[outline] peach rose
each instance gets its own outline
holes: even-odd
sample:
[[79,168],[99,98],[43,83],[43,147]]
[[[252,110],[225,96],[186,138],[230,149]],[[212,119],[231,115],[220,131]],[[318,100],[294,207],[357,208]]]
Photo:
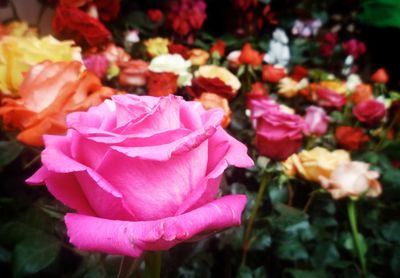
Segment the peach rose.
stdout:
[[111,88],[103,87],[98,77],[88,71],[82,71],[83,65],[79,62],[75,61],[69,62],[51,62],[47,61],[33,67],[27,74],[19,90],[20,99],[4,98],[2,101],[2,107],[0,107],[0,115],[3,120],[6,129],[19,129],[18,140],[26,144],[39,147],[43,145],[42,134],[63,134],[66,130],[65,117],[69,112],[86,110],[91,106],[99,104],[106,98],[111,96],[115,93]]
[[232,113],[229,106],[228,100],[225,98],[213,93],[206,93],[208,92],[201,94],[201,96],[195,100],[200,102],[206,110],[212,109],[215,108],[222,108],[224,112],[224,117],[221,123],[222,128],[226,128],[229,124],[231,120],[231,115]]
[[201,49],[197,48],[196,49],[192,49],[189,53],[189,59],[194,66],[201,66],[206,64],[210,56],[209,53]]
[[322,187],[330,193],[334,199],[338,199],[349,196],[350,197],[357,198],[363,195],[370,197],[376,197],[380,195],[382,191],[381,185],[378,180],[379,174],[378,172],[369,170],[369,164],[367,163],[355,161],[351,161],[340,165],[334,170],[329,178],[321,176],[320,179]]

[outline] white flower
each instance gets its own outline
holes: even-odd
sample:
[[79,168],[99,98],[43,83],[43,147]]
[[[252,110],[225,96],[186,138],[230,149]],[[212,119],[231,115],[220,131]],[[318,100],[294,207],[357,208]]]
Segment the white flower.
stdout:
[[361,79],[360,79],[359,75],[355,74],[350,74],[347,79],[346,83],[346,87],[350,92],[354,91],[357,86],[362,83]]
[[294,24],[292,28],[292,34],[294,35],[298,35],[304,37],[309,37],[312,35],[316,36],[315,35],[319,32],[318,31],[322,24],[320,20],[316,19],[317,20],[309,20],[305,21],[299,20],[295,20]]
[[289,41],[287,36],[283,30],[281,29],[276,29],[273,34],[273,39],[270,41],[269,46],[269,51],[264,56],[264,62],[275,65],[286,66],[288,63],[290,59],[290,52],[288,44]]
[[149,66],[149,70],[155,72],[170,72],[175,73],[178,77],[178,86],[186,86],[191,85],[192,74],[187,71],[191,65],[190,61],[184,59],[181,55],[177,54],[164,54],[156,57],[152,59]]
[[126,33],[125,38],[125,42],[131,44],[136,43],[140,41],[139,35],[139,31],[135,29],[133,30],[131,30]]

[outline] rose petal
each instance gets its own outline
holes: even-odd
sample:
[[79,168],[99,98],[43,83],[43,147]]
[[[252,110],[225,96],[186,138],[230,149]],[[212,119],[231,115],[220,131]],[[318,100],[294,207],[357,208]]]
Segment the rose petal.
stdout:
[[203,232],[211,232],[223,229],[240,224],[241,214],[245,205],[246,199],[245,195],[236,195],[232,196],[226,196],[205,205],[197,209],[182,215],[151,221],[144,221],[134,222],[111,220],[69,213],[65,216],[65,220],[67,227],[71,243],[80,249],[88,251],[97,251],[114,254],[126,255],[136,257],[140,256],[143,251],[152,250],[166,250],[181,242],[191,238]]

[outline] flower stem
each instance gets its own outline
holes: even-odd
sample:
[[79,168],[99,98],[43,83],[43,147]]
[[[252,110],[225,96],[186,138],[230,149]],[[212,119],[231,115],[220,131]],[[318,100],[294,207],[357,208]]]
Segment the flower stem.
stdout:
[[246,227],[243,239],[243,243],[242,247],[243,251],[241,265],[244,266],[246,262],[247,254],[248,251],[251,245],[251,236],[254,222],[256,218],[258,210],[261,204],[268,182],[270,178],[268,173],[265,173],[262,179],[256,198],[255,204],[252,210],[251,215],[249,219],[247,227]]
[[161,273],[161,266],[162,254],[159,250],[158,252],[149,252],[145,254],[145,273],[144,277],[147,278],[159,278]]
[[356,250],[360,263],[363,276],[367,276],[367,270],[364,250],[362,250],[361,239],[360,235],[358,231],[357,222],[356,207],[356,203],[354,200],[350,199],[349,200],[347,208],[349,220],[351,228],[355,246]]

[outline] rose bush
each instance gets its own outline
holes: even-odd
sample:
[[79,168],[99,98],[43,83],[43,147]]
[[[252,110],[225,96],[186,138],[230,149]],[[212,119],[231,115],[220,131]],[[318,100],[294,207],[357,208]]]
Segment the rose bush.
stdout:
[[62,202],[77,211],[64,216],[71,243],[81,249],[138,257],[145,250],[164,250],[195,236],[240,224],[241,213],[247,198],[243,195],[227,196],[216,199],[223,172],[228,165],[243,167],[253,166],[253,162],[246,154],[247,148],[224,131],[220,125],[224,112],[216,108],[206,111],[199,102],[187,102],[175,96],[160,98],[130,95],[119,95],[86,112],[73,113],[68,116],[68,134],[64,136],[45,136],[45,149],[42,154],[42,167],[27,182],[31,184],[40,184],[45,183],[49,191]]

